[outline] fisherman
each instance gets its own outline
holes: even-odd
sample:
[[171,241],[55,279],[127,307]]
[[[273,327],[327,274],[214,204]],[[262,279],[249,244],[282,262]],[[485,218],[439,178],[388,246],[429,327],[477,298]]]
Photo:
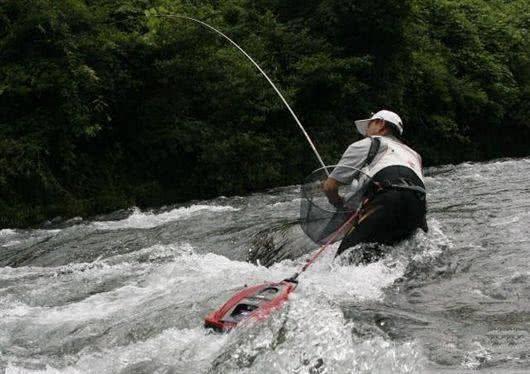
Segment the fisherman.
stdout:
[[363,247],[355,254],[356,258],[355,262],[366,263],[384,256],[384,250],[379,244],[391,245],[409,237],[419,228],[427,232],[425,188],[423,177],[421,156],[400,140],[403,132],[403,124],[401,119],[396,113],[386,110],[381,110],[368,119],[354,121],[357,129],[365,138],[350,145],[343,155],[338,165],[324,182],[324,191],[330,203],[340,208],[344,202],[338,192],[339,186],[354,183],[360,174],[356,170],[360,170],[372,179],[366,193],[363,205],[352,229],[346,234],[337,251],[336,257],[347,249],[360,243],[375,243]]

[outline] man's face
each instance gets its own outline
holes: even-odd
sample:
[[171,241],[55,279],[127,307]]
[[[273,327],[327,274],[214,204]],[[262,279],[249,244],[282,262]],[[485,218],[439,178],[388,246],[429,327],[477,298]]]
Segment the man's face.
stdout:
[[379,119],[375,119],[371,121],[370,121],[367,128],[366,133],[367,136],[381,135],[382,132],[385,127],[385,124],[383,120]]

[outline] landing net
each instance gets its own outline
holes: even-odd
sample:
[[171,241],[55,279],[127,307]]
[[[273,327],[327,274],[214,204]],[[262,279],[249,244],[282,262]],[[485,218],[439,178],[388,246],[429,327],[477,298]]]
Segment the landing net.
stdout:
[[[352,167],[341,165],[334,165],[320,168],[311,173],[305,180],[301,188],[300,225],[305,234],[317,244],[322,244],[339,241],[351,230],[352,224],[343,227],[338,235],[334,236],[336,231],[344,225],[352,215],[356,213],[360,207],[363,201],[368,188],[372,179],[358,169]],[[340,185],[338,192],[340,196],[344,199],[344,203],[338,207],[330,203],[324,192],[323,187],[324,183],[333,170],[340,168],[341,175],[345,172],[353,173],[355,177],[352,184]]]

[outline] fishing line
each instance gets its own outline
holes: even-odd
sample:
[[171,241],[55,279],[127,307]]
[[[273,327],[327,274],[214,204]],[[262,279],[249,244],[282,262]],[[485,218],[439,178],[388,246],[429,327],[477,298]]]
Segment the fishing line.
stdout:
[[227,40],[249,59],[253,64],[266,79],[281,99],[294,119],[300,129],[308,142],[319,162],[326,172],[328,173],[325,165],[313,142],[293,110],[288,103],[280,91],[269,77],[251,56],[241,47],[229,37],[219,30],[203,21],[187,16],[172,14],[168,14],[166,15],[153,15],[157,17],[174,18],[189,20],[197,23],[215,32]]

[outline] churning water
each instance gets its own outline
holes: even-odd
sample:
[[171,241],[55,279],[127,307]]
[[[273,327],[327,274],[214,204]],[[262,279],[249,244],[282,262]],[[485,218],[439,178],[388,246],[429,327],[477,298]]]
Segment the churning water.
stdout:
[[202,329],[203,318],[244,285],[280,280],[296,272],[315,248],[292,222],[298,217],[299,187],[287,187],[245,197],[220,198],[191,205],[144,212],[134,209],[86,222],[79,219],[34,230],[0,230],[0,372],[13,373],[344,373],[507,372],[530,371],[530,158],[434,168],[427,172],[429,234],[420,233],[395,247],[386,258],[368,265],[353,266],[333,259],[335,246],[300,278],[300,284],[287,305],[265,322],[245,325],[224,336]]

